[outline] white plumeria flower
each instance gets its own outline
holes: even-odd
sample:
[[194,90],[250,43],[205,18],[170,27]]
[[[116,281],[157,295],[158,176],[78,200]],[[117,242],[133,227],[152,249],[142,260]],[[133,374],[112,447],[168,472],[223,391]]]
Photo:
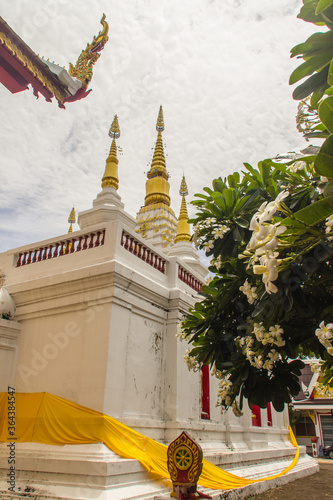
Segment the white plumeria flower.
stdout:
[[310,364],[311,371],[314,373],[321,373],[321,367],[323,363],[323,361],[316,361],[318,362],[311,361]]
[[262,368],[264,363],[263,358],[263,356],[261,355],[259,355],[254,358],[255,366],[256,368],[260,369]]
[[271,326],[269,329],[269,333],[276,338],[280,336],[284,333],[284,330],[278,325],[274,325],[276,326]]
[[271,361],[274,363],[278,361],[279,359],[279,353],[274,349],[273,349],[268,353],[268,357],[272,360]]
[[276,249],[278,245],[278,236],[287,230],[286,226],[275,225],[271,225],[269,231],[269,237],[272,239],[265,244],[264,249],[265,251],[272,250]]
[[247,296],[248,301],[251,306],[258,297],[257,293],[256,292],[256,288],[254,287],[252,287],[248,295]]
[[264,364],[263,367],[265,369],[269,372],[273,372],[272,371],[274,367],[274,363],[269,359],[267,359]]
[[328,340],[332,338],[333,336],[333,331],[332,333],[333,328],[333,324],[331,323],[330,323],[325,326],[325,322],[323,320],[320,324],[318,329],[316,329],[315,334],[319,339]]
[[275,201],[274,201],[267,204],[266,209],[260,216],[259,218],[259,222],[262,223],[271,220],[277,209],[277,205],[276,205]]
[[261,241],[266,239],[269,233],[269,226],[261,224],[259,222],[257,218],[252,218],[250,225],[250,230],[254,231],[253,232],[252,236],[248,245],[250,249],[254,249]]
[[253,266],[253,270],[254,274],[263,275],[263,282],[272,281],[276,280],[278,276],[277,263],[277,259],[273,258],[270,259],[266,257],[264,261],[261,257],[260,261],[260,265],[255,265]]
[[294,173],[300,170],[306,169],[307,166],[306,162],[302,161],[297,161],[294,163],[289,167],[290,171]]
[[256,292],[256,287],[250,287],[252,286],[248,283],[248,279],[247,278],[243,285],[239,287],[239,290],[243,292],[246,296],[248,300],[249,304],[253,304],[254,302],[258,297],[258,296]]
[[243,285],[239,287],[239,290],[243,292],[245,294],[247,294],[250,289],[251,289],[251,285],[248,283],[248,279],[246,279]]
[[325,222],[326,228],[326,233],[332,232],[331,231],[333,227],[333,214],[327,218]]
[[263,202],[261,206],[259,208],[255,215],[256,218],[257,216],[258,220],[260,216],[266,211],[266,207],[268,203],[266,200],[265,202]]
[[241,417],[243,414],[243,413],[240,408],[239,404],[235,401],[234,401],[232,405],[232,409],[235,416],[237,417]]
[[275,339],[271,336],[269,332],[266,332],[262,341],[263,346],[264,345],[271,344],[273,345],[275,343]]
[[202,245],[205,251],[210,251],[208,250],[213,249],[214,245],[214,240],[209,240],[207,241]]
[[287,190],[283,190],[285,191],[281,191],[277,196],[275,200],[275,203],[277,203],[279,208],[280,205],[281,200],[282,201],[289,196],[289,191]]
[[260,220],[264,221],[264,217],[267,217],[266,221],[267,220],[271,219],[277,210],[281,208],[280,204],[289,194],[288,190],[285,190],[280,192],[274,200],[267,204],[265,211],[262,215],[261,214]]
[[189,371],[192,370],[196,372],[197,371],[201,368],[200,367],[197,360],[189,355],[190,350],[189,349],[185,352],[184,356],[184,360],[186,364]]
[[230,228],[228,226],[224,225],[221,225],[217,227],[219,228],[214,229],[212,234],[213,234],[215,239],[222,238],[223,238],[224,234],[229,231]]
[[277,268],[278,262],[276,258],[270,258],[266,256],[262,256],[260,259],[260,265],[254,265],[253,270],[254,274],[258,274],[258,275],[262,274],[262,280],[265,285],[266,291],[269,293],[276,293],[278,290],[276,286],[272,282],[278,278],[278,270]]

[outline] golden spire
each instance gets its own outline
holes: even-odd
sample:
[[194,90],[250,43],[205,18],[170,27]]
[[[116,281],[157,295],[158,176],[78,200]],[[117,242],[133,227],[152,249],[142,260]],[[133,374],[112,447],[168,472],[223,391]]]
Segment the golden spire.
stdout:
[[109,186],[117,190],[119,185],[118,170],[118,165],[116,140],[120,135],[120,130],[117,115],[115,115],[109,131],[109,135],[112,139],[112,142],[108,158],[107,157],[105,171],[102,180],[102,188]]
[[190,225],[188,221],[188,215],[186,203],[185,198],[188,194],[188,190],[184,174],[182,179],[179,193],[182,197],[180,212],[177,229],[177,234],[174,241],[176,243],[180,241],[190,241],[191,239],[190,229]]
[[117,114],[114,117],[114,118],[109,131],[109,136],[112,138],[118,139],[120,136],[120,131],[118,119]]
[[162,105],[160,105],[158,117],[156,126],[156,130],[159,131],[164,131],[164,123],[163,112]]
[[70,223],[70,226],[68,232],[69,233],[73,232],[73,229],[72,224],[76,222],[75,206],[74,208],[74,205],[71,211],[68,219],[68,223]]
[[158,132],[151,168],[147,174],[146,191],[145,206],[158,203],[163,203],[170,207],[170,200],[169,191],[170,187],[168,182],[169,176],[166,167],[162,136],[162,131],[164,130],[163,109],[160,105],[156,128]]

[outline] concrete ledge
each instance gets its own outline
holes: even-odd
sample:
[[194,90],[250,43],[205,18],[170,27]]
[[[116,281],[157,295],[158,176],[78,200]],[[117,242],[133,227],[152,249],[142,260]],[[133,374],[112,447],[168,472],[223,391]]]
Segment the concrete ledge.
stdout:
[[[290,471],[284,475],[274,479],[258,482],[245,487],[226,491],[220,490],[214,490],[198,487],[198,490],[210,495],[215,500],[241,500],[253,495],[260,494],[277,486],[281,486],[297,479],[319,472],[319,465],[315,460],[305,454],[299,460],[297,465]],[[259,465],[251,470],[245,469],[240,470],[232,469],[228,469],[228,471],[251,479],[259,479],[268,475],[267,466],[263,465]],[[282,462],[275,462],[277,468],[276,473],[288,466],[288,464],[281,461]],[[171,497],[168,495],[160,495],[153,497],[153,500],[166,500]],[[271,469],[270,474],[273,475],[274,473]]]
[[[50,446],[29,443],[18,445],[17,450],[15,492],[9,492],[6,476],[8,472],[6,450],[0,445],[0,499],[32,498],[36,500],[53,500],[57,499],[76,500],[166,500],[170,498],[171,480],[162,480],[148,473],[138,461],[118,457],[103,444],[85,445]],[[222,453],[205,455],[205,458],[231,473],[254,480],[275,475],[289,466],[296,449],[287,447],[277,449]],[[319,471],[319,465],[315,460],[305,454],[305,447],[300,447],[300,457],[296,466],[285,475],[275,479],[255,483],[244,488],[226,491],[198,488],[211,495],[214,500],[223,499],[232,500],[243,499],[250,495],[262,492],[274,487]]]

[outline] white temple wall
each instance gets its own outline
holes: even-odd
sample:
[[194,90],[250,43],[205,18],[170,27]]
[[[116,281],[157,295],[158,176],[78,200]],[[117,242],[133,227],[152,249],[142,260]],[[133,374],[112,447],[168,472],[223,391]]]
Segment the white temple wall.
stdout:
[[163,387],[163,348],[165,336],[165,326],[163,314],[160,320],[143,313],[139,314],[133,312],[130,319],[128,334],[124,373],[126,378],[125,393],[124,416],[132,416],[136,418],[146,417],[163,419],[163,404],[164,400]]
[[17,352],[18,354],[17,345],[21,326],[18,322],[11,320],[0,318],[0,392],[5,392],[8,390],[8,386],[13,386],[15,376],[17,361]]
[[103,406],[103,391],[107,362],[107,335],[103,328],[103,324],[107,323],[110,315],[107,309],[103,312],[90,323],[88,319],[92,317],[93,310],[90,306],[85,311],[74,309],[69,312],[61,314],[59,310],[46,316],[36,317],[22,321],[23,334],[20,339],[16,381],[16,390],[24,392],[48,392],[93,408],[102,412]]
[[[46,391],[110,415],[152,437],[170,442],[185,428],[203,443],[213,443],[219,449],[228,446],[238,449],[256,449],[268,436],[273,443],[285,438],[287,421],[273,411],[273,427],[268,428],[263,411],[262,428],[254,428],[251,424],[251,413],[245,402],[244,415],[240,420],[230,412],[222,416],[219,408],[215,407],[219,381],[212,376],[210,382],[210,421],[201,419],[200,386],[200,373],[189,372],[183,358],[188,345],[176,338],[178,324],[184,314],[197,300],[196,292],[179,278],[179,265],[200,281],[199,276],[178,257],[168,257],[153,248],[154,256],[165,260],[165,273],[144,261],[126,247],[123,230],[132,235],[138,244],[146,244],[121,222],[111,221],[99,226],[93,231],[105,231],[104,245],[42,261],[15,267],[18,255],[35,248],[56,245],[59,238],[0,254],[0,263],[7,276],[8,289],[17,305],[17,319],[22,326],[18,349],[18,364],[15,383],[17,391],[28,392]],[[69,236],[74,239],[87,234],[82,230]],[[7,356],[6,372],[10,363]]]

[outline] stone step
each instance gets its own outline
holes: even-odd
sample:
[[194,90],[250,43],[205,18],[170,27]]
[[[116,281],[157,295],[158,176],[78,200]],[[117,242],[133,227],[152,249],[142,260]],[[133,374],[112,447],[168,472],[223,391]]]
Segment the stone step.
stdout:
[[[0,498],[15,500],[22,498],[37,500],[88,500],[92,499],[101,500],[170,500],[171,481],[159,479],[146,471],[138,461],[121,458],[109,453],[102,445],[98,449],[101,454],[91,453],[85,456],[74,454],[73,449],[59,450],[59,454],[46,452],[41,456],[34,447],[18,452],[16,475],[16,493],[7,492],[5,474],[0,481]],[[290,465],[295,452],[293,447],[275,450],[261,450],[210,455],[207,459],[233,474],[255,480],[277,474]],[[298,463],[287,475],[271,480],[260,482],[236,490],[218,491],[203,488],[199,486],[199,490],[211,495],[214,500],[226,499],[231,500],[244,498],[306,475],[316,472],[319,467],[316,461],[305,454],[305,449],[301,449],[300,457]]]

